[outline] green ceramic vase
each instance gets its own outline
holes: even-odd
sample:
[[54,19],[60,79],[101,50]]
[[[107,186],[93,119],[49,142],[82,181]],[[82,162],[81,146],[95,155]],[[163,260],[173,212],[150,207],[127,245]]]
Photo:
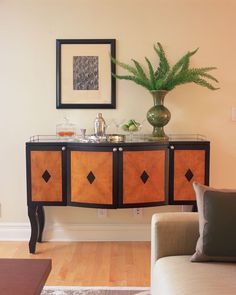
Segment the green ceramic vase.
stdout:
[[164,130],[164,126],[170,121],[171,115],[170,111],[163,105],[165,96],[169,92],[165,90],[152,90],[151,93],[153,97],[154,105],[147,113],[147,119],[149,123],[153,126],[153,130],[152,134],[155,139],[159,139],[163,140],[168,139],[168,136],[165,134]]

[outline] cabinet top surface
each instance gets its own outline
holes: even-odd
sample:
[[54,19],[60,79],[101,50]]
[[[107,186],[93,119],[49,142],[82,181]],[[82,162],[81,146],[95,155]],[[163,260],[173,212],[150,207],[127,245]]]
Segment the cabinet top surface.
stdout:
[[119,145],[126,144],[130,145],[135,144],[164,144],[168,145],[169,144],[178,142],[182,143],[187,142],[196,142],[200,143],[209,142],[204,135],[196,134],[170,134],[168,139],[162,140],[164,139],[159,139],[155,138],[150,134],[135,134],[129,135],[125,135],[124,140],[118,142],[114,141],[110,141],[106,138],[97,138],[93,136],[86,136],[85,138],[77,137],[69,139],[58,138],[57,136],[53,135],[37,135],[31,136],[29,141],[26,143],[44,143],[67,144],[75,144],[96,145]]

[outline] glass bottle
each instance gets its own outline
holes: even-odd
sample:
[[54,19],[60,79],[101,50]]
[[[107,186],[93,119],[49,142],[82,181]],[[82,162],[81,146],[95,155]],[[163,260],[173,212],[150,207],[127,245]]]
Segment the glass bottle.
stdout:
[[65,122],[56,126],[56,132],[58,139],[63,140],[73,140],[76,136],[76,132],[77,126],[74,124],[70,123],[68,118],[66,117],[64,117]]

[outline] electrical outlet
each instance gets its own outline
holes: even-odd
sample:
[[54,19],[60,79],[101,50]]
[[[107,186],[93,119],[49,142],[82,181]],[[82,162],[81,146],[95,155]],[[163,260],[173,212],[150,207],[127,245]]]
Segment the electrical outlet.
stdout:
[[134,217],[142,217],[143,213],[143,209],[141,208],[135,208],[134,207],[133,212]]
[[99,209],[98,210],[98,217],[101,218],[107,217],[107,209],[101,209],[103,208]]

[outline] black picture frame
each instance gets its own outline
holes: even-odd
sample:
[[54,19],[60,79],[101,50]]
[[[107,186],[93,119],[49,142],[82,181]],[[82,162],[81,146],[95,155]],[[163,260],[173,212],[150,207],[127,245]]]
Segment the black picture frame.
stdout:
[[56,109],[112,109],[116,108],[116,79],[111,75],[116,72],[115,64],[111,60],[110,55],[116,57],[116,39],[56,39]]

